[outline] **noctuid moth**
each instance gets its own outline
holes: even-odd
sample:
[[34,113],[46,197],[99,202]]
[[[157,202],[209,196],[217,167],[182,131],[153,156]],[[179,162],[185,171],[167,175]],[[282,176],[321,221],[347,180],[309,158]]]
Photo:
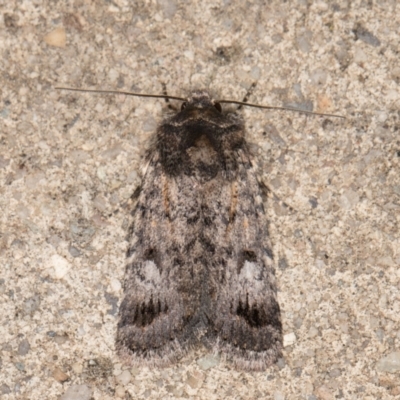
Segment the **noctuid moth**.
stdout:
[[206,91],[195,91],[182,106],[182,110],[161,123],[157,130],[155,143],[149,154],[148,163],[134,213],[127,256],[124,299],[121,303],[117,337],[117,348],[124,358],[135,361],[142,360],[155,365],[169,365],[200,340],[228,357],[237,367],[249,370],[265,369],[281,355],[282,343],[282,328],[279,305],[277,300],[273,258],[260,186],[257,180],[251,155],[246,141],[243,121],[236,113],[223,114],[219,103],[214,103]]
[[[238,368],[246,370],[264,370],[282,355],[282,328],[275,276],[275,266],[263,203],[262,189],[257,179],[254,160],[246,140],[243,120],[236,112],[223,113],[220,102],[241,103],[234,101],[214,101],[206,91],[197,90],[183,103],[181,110],[163,121],[158,127],[153,145],[148,153],[141,189],[137,191],[128,247],[123,300],[120,307],[116,346],[123,359],[131,363],[145,363],[156,366],[166,366],[176,361],[197,343],[201,342],[224,355]],[[177,97],[144,95],[148,97],[167,97],[184,101]]]

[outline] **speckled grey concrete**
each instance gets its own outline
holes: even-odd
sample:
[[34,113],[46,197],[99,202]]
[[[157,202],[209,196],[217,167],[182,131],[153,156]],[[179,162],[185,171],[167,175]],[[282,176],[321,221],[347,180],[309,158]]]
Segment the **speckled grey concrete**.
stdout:
[[[204,0],[190,2],[175,0],[122,1],[75,1],[2,1],[0,6],[1,92],[0,115],[0,269],[0,397],[6,399],[222,399],[394,399],[400,397],[400,197],[400,87],[400,7],[396,1],[376,2],[363,1],[305,2]],[[242,373],[200,347],[180,362],[168,369],[128,368],[115,355],[114,341],[123,275],[130,196],[140,182],[141,156],[165,108],[164,101],[57,91],[55,85],[161,93],[164,82],[170,94],[185,95],[190,88],[208,88],[219,97],[241,99],[252,82],[258,82],[250,101],[275,105],[295,105],[316,111],[345,115],[347,120],[306,116],[294,113],[244,109],[249,139],[257,145],[264,180],[274,193],[268,204],[286,346],[283,359],[264,373]]]

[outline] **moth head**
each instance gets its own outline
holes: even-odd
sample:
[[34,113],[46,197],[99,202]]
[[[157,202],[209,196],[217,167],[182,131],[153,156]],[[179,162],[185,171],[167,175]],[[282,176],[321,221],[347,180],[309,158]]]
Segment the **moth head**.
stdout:
[[[218,102],[214,102],[213,104],[215,109],[219,112],[222,113],[222,107],[220,103]],[[188,103],[186,101],[182,103],[181,107],[181,111],[182,111],[187,108]]]
[[203,90],[197,90],[192,92],[190,97],[182,103],[181,107],[181,111],[189,107],[193,108],[197,108],[199,109],[212,107],[216,109],[220,113],[222,112],[222,108],[220,103],[212,99],[207,91]]

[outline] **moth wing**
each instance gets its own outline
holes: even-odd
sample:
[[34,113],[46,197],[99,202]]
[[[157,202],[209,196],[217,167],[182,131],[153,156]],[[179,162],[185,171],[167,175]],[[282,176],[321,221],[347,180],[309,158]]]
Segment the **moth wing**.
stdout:
[[[198,211],[197,200],[191,183],[188,178],[177,180],[165,177],[157,153],[149,163],[134,213],[134,220],[131,228],[124,287],[124,298],[120,307],[120,318],[117,334],[117,347],[123,359],[131,363],[146,363],[160,366],[167,365],[181,356],[195,339],[197,328],[202,323],[199,315],[201,291],[199,282],[202,271],[200,264],[193,263],[187,264],[198,230],[195,215]],[[185,227],[192,211],[194,224],[188,233]]]
[[248,153],[243,149],[237,152],[238,168],[237,178],[231,182],[226,182],[221,192],[211,200],[214,204],[216,224],[219,228],[217,235],[221,239],[210,267],[211,275],[210,295],[213,300],[210,312],[212,324],[210,331],[211,335],[216,335],[216,349],[232,360],[237,367],[247,370],[262,370],[272,364],[281,356],[282,344],[282,328],[278,300],[273,256],[268,231],[268,226],[263,204],[260,187]]

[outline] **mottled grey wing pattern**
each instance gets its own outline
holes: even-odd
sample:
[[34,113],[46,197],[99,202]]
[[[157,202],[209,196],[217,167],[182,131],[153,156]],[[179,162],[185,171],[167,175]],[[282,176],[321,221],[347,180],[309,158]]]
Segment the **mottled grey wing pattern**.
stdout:
[[199,222],[193,223],[190,230],[186,229],[191,210],[196,214],[199,208],[198,200],[192,193],[190,176],[177,180],[167,178],[162,170],[158,154],[154,153],[147,169],[134,213],[134,220],[131,228],[124,288],[125,296],[120,308],[120,320],[118,325],[117,346],[122,357],[133,364],[143,361],[160,366],[167,365],[180,357],[194,340],[197,328],[201,323],[199,316],[201,305],[202,269],[191,255],[195,245],[199,230]]
[[[208,198],[209,207],[214,210],[215,231],[208,229],[206,235],[225,239],[220,242],[210,266],[210,287],[212,287],[211,325],[210,332],[214,333],[217,339],[215,348],[232,360],[235,365],[242,369],[251,370],[263,370],[274,362],[281,356],[282,344],[282,331],[279,305],[277,301],[274,263],[268,231],[268,222],[265,215],[259,184],[246,147],[242,147],[237,153],[238,166],[236,179],[224,186],[222,192]],[[221,204],[230,204],[230,208],[221,207]]]
[[123,357],[133,363],[144,362],[160,366],[167,365],[178,358],[193,344],[200,340],[226,355],[239,368],[250,370],[263,370],[280,356],[282,347],[280,312],[276,297],[274,265],[260,189],[245,139],[243,121],[235,114],[222,114],[219,105],[214,105],[207,92],[199,91],[193,94],[182,111],[165,120],[157,132],[157,137],[135,211],[130,240],[125,281],[125,296],[120,308],[120,319],[117,336],[117,346]]

